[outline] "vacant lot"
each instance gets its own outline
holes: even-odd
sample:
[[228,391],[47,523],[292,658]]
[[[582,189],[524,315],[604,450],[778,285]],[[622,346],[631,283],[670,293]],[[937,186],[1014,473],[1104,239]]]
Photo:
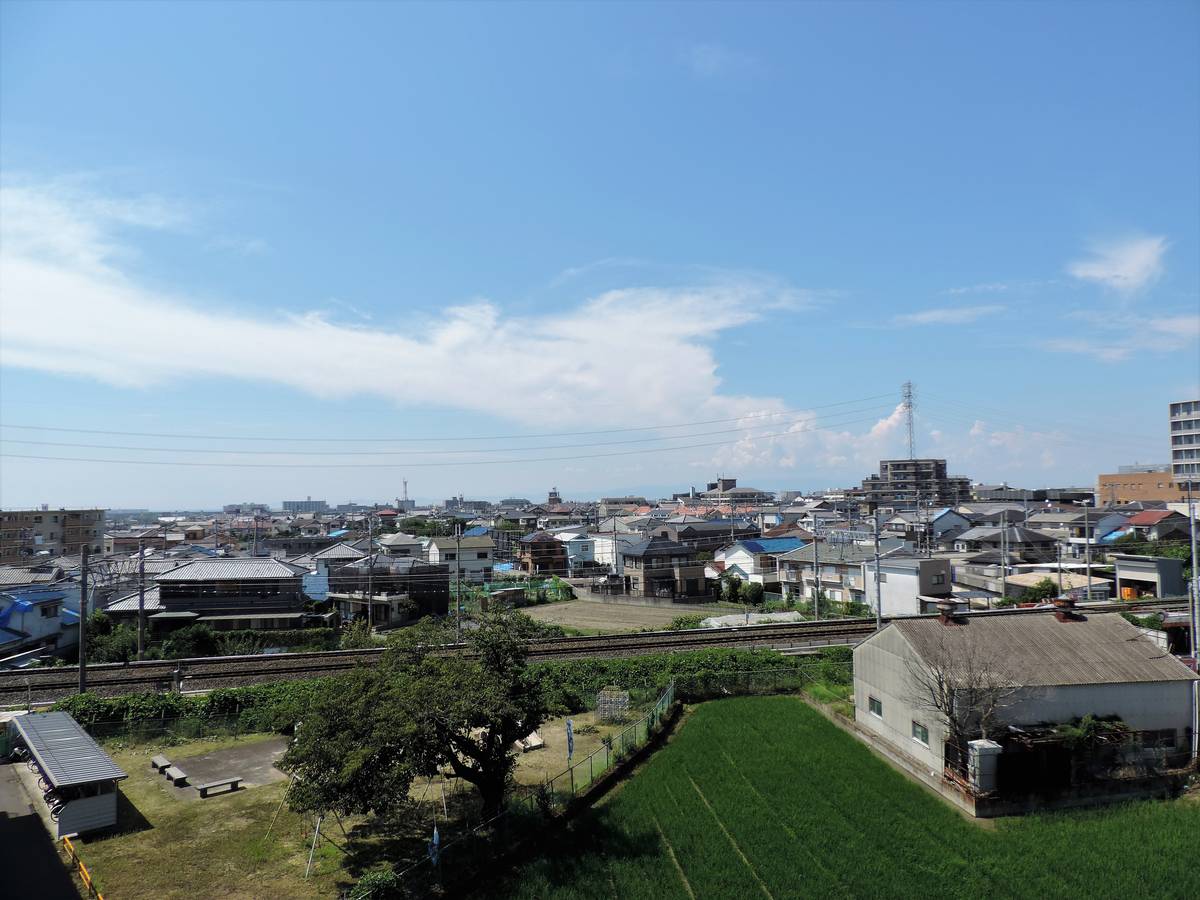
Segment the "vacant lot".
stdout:
[[1194,897],[1200,894],[1200,879],[1195,872],[1200,805],[1194,798],[1173,802],[1150,801],[1097,811],[1000,821],[993,829],[974,824],[899,774],[794,697],[760,697],[719,701],[699,706],[673,741],[607,803],[585,817],[541,859],[525,868],[509,885],[507,896],[664,898],[745,897]]
[[563,625],[587,631],[610,632],[638,631],[645,629],[663,628],[678,616],[697,614],[706,615],[717,615],[730,612],[715,605],[694,605],[676,604],[669,606],[645,606],[630,604],[604,603],[592,600],[580,599],[565,602],[525,608],[521,611],[540,621]]

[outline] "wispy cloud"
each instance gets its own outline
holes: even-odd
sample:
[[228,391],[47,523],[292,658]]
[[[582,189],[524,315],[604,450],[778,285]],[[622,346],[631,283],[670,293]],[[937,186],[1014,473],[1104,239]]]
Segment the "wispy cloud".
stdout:
[[231,235],[224,235],[212,239],[207,243],[208,248],[219,251],[224,251],[243,256],[260,256],[268,251],[268,243],[260,238]]
[[681,54],[683,63],[694,76],[707,79],[740,75],[758,74],[762,69],[762,63],[758,58],[750,54],[716,42],[694,42],[683,49]]
[[1103,362],[1121,362],[1142,354],[1172,352],[1193,348],[1200,342],[1200,314],[1178,314],[1149,317],[1121,316],[1112,317],[1103,323],[1100,334],[1068,337],[1046,341],[1043,346],[1051,350],[1089,356]]
[[947,289],[943,293],[949,295],[984,294],[1006,292],[1010,287],[1007,283],[1001,282],[990,282],[966,286],[956,287]]
[[1071,276],[1082,281],[1095,283],[1124,294],[1136,293],[1153,283],[1161,276],[1163,269],[1163,258],[1169,246],[1166,238],[1162,236],[1138,236],[1095,244],[1090,248],[1091,256],[1068,263],[1067,271]]
[[893,318],[893,324],[904,326],[929,325],[949,325],[968,324],[986,316],[993,315],[1003,312],[1007,308],[1001,305],[991,304],[992,305],[961,306],[929,309],[912,313],[898,315]]

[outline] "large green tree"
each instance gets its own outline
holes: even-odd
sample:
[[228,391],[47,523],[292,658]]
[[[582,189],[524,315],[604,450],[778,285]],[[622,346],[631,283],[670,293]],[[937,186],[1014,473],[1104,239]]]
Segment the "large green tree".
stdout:
[[351,813],[392,813],[405,803],[412,778],[432,775],[444,767],[478,789],[486,818],[501,812],[515,762],[514,742],[536,729],[546,717],[546,703],[540,685],[526,667],[527,641],[537,634],[536,624],[520,613],[486,615],[468,633],[469,654],[452,654],[442,651],[441,632],[415,627],[391,645],[378,666],[360,669],[323,687],[297,731],[297,737],[279,765],[296,776],[288,792],[293,808]]

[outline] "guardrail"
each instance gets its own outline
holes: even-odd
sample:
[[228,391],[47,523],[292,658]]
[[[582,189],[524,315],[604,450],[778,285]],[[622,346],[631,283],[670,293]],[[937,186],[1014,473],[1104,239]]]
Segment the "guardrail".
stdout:
[[63,836],[62,841],[64,850],[70,858],[88,892],[88,897],[94,897],[98,900],[103,900],[103,896],[97,888],[89,871],[79,856],[69,837]]

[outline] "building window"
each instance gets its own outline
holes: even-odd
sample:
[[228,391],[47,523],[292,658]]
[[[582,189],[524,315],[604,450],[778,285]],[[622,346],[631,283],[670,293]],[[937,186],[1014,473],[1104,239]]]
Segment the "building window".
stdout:
[[478,551],[476,559],[488,559],[490,554],[486,551]]
[[446,552],[445,555],[445,559],[449,560],[453,560],[457,558],[456,552]]
[[933,575],[932,580],[932,584],[937,585],[945,585],[945,574],[940,573]]
[[927,727],[913,720],[911,724],[912,735],[912,739],[925,747],[929,747],[929,735]]
[[878,579],[877,579],[879,583],[887,583],[887,573],[878,573]]
[[57,604],[52,604],[50,605],[45,605],[40,608],[41,617],[46,618],[52,618],[58,616],[58,608]]
[[869,712],[876,717],[882,719],[882,704],[880,700],[872,696],[871,695],[868,699]]

